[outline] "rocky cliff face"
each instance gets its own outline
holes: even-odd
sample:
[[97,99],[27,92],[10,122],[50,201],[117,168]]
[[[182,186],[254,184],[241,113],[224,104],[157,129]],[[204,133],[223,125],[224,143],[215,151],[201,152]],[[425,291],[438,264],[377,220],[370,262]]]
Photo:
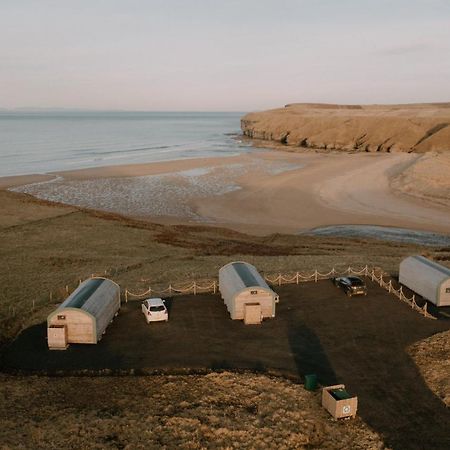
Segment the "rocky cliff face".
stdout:
[[282,108],[248,114],[241,119],[241,127],[244,135],[254,139],[273,141],[290,146],[308,148],[351,151],[384,152],[404,151],[409,152],[450,151],[450,103],[430,104],[380,105],[343,105],[321,104],[290,104]]

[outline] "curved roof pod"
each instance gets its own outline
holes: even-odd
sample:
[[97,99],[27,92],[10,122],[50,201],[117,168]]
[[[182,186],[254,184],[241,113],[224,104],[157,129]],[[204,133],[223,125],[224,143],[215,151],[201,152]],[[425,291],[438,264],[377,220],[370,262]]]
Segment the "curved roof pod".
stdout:
[[405,258],[400,264],[399,275],[399,282],[431,302],[438,306],[450,306],[450,269],[424,257],[418,255]]
[[267,283],[254,266],[246,262],[242,261],[234,261],[236,262],[231,262],[220,268],[219,273],[219,278],[221,273],[221,272],[230,271],[232,268],[236,274],[236,283],[241,285],[241,289],[252,287],[258,287],[263,288],[269,290],[273,292]]
[[[72,335],[79,334],[79,332],[72,331],[77,327],[82,328],[79,322],[80,314],[86,317],[85,321],[91,323],[91,330],[87,332],[87,326],[86,324],[85,339],[93,342],[97,342],[120,307],[120,288],[118,284],[111,280],[106,278],[96,277],[83,281],[66,299],[57,309],[50,313],[47,319],[48,326],[58,324],[64,324],[68,326],[69,342],[77,342],[77,340],[70,340]],[[74,319],[76,315],[79,319]]]
[[262,312],[263,317],[275,317],[275,305],[278,301],[278,296],[269,286],[253,265],[242,261],[236,261],[223,266],[219,271],[219,289],[232,319],[241,319],[244,313],[245,304],[256,302],[261,304]]

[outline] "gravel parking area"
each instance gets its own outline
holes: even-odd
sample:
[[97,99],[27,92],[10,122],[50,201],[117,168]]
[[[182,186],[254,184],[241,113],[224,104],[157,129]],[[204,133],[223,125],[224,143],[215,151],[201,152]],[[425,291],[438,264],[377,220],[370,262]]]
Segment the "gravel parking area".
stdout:
[[240,321],[232,321],[218,295],[179,296],[167,300],[170,317],[169,323],[152,323],[147,325],[140,310],[140,302],[125,303],[119,315],[98,345],[71,345],[67,351],[48,351],[46,345],[46,323],[40,324],[25,330],[3,354],[2,365],[5,370],[44,373],[69,373],[105,369],[142,372],[187,369],[248,369],[261,371],[273,369],[287,375],[301,379],[304,374],[316,373],[323,386],[342,381],[359,399],[359,413],[369,425],[384,436],[387,444],[395,448],[450,448],[450,434],[447,426],[450,421],[450,411],[425,385],[416,366],[405,350],[408,346],[435,333],[450,329],[450,321],[426,319],[369,281],[369,296],[349,298],[329,281],[277,287],[280,298],[276,318],[264,321],[260,326],[246,326]]

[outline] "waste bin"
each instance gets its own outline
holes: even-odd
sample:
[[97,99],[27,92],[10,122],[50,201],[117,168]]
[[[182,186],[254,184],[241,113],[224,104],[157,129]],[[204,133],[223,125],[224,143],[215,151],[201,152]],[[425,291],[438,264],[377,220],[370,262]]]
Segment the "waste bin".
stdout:
[[304,386],[306,390],[313,391],[317,389],[317,378],[316,374],[307,374],[309,375],[305,375],[305,379]]

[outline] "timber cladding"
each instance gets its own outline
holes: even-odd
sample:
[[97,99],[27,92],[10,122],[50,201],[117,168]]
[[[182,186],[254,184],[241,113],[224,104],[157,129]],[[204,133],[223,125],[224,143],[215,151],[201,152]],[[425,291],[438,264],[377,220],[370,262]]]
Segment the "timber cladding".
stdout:
[[245,306],[244,318],[244,322],[246,325],[253,324],[260,324],[262,320],[261,304],[257,303],[246,303]]

